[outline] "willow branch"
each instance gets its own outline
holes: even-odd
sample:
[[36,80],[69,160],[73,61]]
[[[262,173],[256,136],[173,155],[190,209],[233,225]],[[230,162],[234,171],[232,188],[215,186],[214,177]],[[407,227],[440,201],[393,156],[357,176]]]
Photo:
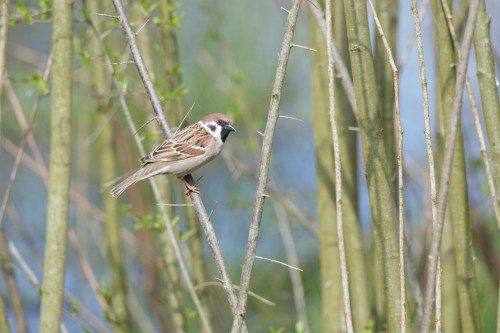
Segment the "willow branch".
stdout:
[[[414,23],[415,33],[419,62],[422,95],[423,101],[424,125],[424,133],[428,160],[431,198],[432,225],[435,226],[437,219],[437,195],[435,170],[430,121],[429,99],[428,97],[427,80],[424,57],[423,47],[420,24],[419,11],[417,7],[417,0],[412,0],[412,4],[411,6]],[[436,332],[440,332],[441,322],[441,276],[440,259],[438,257],[436,283]]]
[[[339,77],[338,79],[340,82],[343,88],[350,106],[355,117],[357,122],[358,116],[354,86],[350,75],[346,65],[343,60],[340,52],[336,46],[334,41],[332,39],[331,46],[331,50],[335,68],[336,72]],[[315,18],[325,41],[329,38],[326,30],[325,14],[320,7],[316,4],[314,4],[308,0],[309,8],[311,12]]]
[[[295,247],[295,243],[292,234],[287,216],[285,210],[280,206],[275,204],[274,207],[280,233],[284,246],[287,259],[287,263],[294,267],[299,267],[299,262]],[[301,277],[300,272],[291,268],[289,270],[291,280],[295,306],[297,313],[298,320],[304,325],[304,332],[310,332],[307,315],[307,307],[304,294],[304,289]]]
[[334,155],[335,175],[335,189],[336,213],[336,220],[341,273],[341,278],[343,293],[343,305],[347,333],[353,333],[353,326],[349,290],[349,285],[344,241],[343,218],[342,195],[342,181],[341,158],[336,116],[335,95],[334,68],[333,50],[332,17],[331,0],[326,0],[326,38],[328,65],[328,80],[329,102],[329,115],[332,135]]
[[400,293],[401,301],[400,305],[401,319],[401,331],[402,333],[406,332],[406,305],[404,263],[404,196],[403,173],[403,134],[400,111],[399,98],[398,71],[388,42],[386,38],[379,20],[375,9],[371,0],[367,0],[369,5],[382,41],[388,57],[393,74],[394,94],[394,107],[396,116],[398,140],[397,165],[398,165],[398,182],[399,224],[399,251],[400,287]]
[[[121,25],[124,31],[132,53],[133,58],[151,101],[156,118],[166,138],[171,137],[171,131],[165,118],[162,110],[160,101],[139,51],[135,40],[136,36],[132,30],[128,22],[127,17],[120,0],[112,0],[118,14]],[[206,236],[209,245],[214,256],[217,268],[221,276],[222,283],[230,305],[234,315],[237,301],[222,254],[214,230],[200,196],[194,192],[190,194],[195,209]],[[202,310],[201,304],[194,290],[187,271],[183,261],[179,261],[179,265],[182,273],[190,288],[190,293],[201,316],[205,317],[204,324],[208,332],[211,332],[208,322]],[[161,213],[165,220],[174,251],[180,259],[181,253],[171,226],[168,222],[168,218],[164,206],[159,206]],[[159,194],[155,183],[151,180],[153,190],[155,199],[159,199]]]
[[7,39],[9,27],[9,5],[10,0],[5,0],[0,3],[0,135],[1,133],[3,110],[2,104],[3,82],[4,76],[6,75],[5,70],[6,55],[7,43]]
[[301,0],[295,0],[291,9],[288,13],[287,24],[278,61],[277,69],[274,83],[272,93],[263,141],[262,152],[259,174],[259,179],[257,183],[256,196],[252,220],[249,231],[247,250],[242,270],[237,310],[233,319],[232,333],[239,333],[242,325],[245,313],[251,274],[254,261],[265,199],[267,195],[266,192],[274,133],[277,121],[279,117],[279,108],[285,75],[290,52],[292,45],[292,40],[300,8]]
[[448,132],[445,143],[445,148],[443,166],[441,173],[437,211],[437,221],[434,229],[429,259],[429,265],[427,273],[427,280],[425,294],[424,313],[422,325],[420,331],[423,333],[429,332],[430,328],[437,269],[437,265],[446,208],[453,156],[458,127],[460,123],[463,92],[467,71],[469,56],[471,50],[473,34],[478,11],[479,4],[479,0],[473,0],[470,5],[468,17],[465,29],[463,46],[462,47],[462,57],[459,63],[457,73],[457,79],[455,89],[455,97],[453,103],[452,114]]
[[[27,141],[31,134],[31,129],[33,125],[36,118],[37,113],[39,109],[42,94],[38,94],[38,95],[33,105],[28,123],[24,131],[20,146],[19,148],[9,180],[0,208],[0,226],[1,226],[9,198],[20,166],[21,158],[23,154]],[[43,75],[44,82],[47,82],[52,66],[52,61],[50,56]]]

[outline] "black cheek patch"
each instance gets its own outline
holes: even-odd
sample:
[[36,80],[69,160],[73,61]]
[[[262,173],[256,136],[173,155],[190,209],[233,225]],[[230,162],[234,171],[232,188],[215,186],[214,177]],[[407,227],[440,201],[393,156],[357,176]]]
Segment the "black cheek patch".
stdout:
[[211,131],[215,133],[216,129],[216,126],[214,125],[210,125],[208,126]]

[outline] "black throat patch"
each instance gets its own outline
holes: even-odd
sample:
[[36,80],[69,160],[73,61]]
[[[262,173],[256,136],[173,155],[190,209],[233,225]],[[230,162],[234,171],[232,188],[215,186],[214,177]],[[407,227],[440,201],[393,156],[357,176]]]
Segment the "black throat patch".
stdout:
[[227,138],[230,132],[231,131],[223,127],[221,130],[221,138],[222,142],[226,142],[225,141]]

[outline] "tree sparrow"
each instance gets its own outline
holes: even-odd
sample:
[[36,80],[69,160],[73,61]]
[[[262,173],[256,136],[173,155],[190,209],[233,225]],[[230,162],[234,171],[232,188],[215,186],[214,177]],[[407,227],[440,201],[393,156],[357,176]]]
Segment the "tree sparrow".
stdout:
[[223,114],[217,113],[214,114],[209,114],[200,121],[185,128],[175,133],[170,139],[166,140],[156,148],[147,156],[143,157],[139,160],[143,166],[140,169],[123,181],[110,192],[113,197],[117,197],[129,187],[137,182],[156,175],[163,174],[173,174],[183,181],[187,188],[186,195],[190,192],[201,193],[196,185],[191,185],[183,178],[216,157],[221,151],[224,143],[231,131],[236,131],[230,118]]

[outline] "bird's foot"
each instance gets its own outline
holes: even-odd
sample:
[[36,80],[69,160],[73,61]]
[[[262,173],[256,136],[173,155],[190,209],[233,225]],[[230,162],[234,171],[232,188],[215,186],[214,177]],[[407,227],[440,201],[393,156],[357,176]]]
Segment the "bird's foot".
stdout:
[[199,194],[201,194],[201,192],[199,188],[195,185],[191,185],[184,177],[178,177],[184,184],[185,185],[187,189],[185,193],[185,195],[189,195],[191,192]]

